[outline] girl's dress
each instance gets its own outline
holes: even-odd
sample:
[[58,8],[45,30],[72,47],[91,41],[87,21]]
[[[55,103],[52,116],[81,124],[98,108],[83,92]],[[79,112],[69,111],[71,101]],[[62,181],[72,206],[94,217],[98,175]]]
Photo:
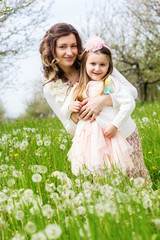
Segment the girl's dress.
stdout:
[[[111,167],[120,168],[125,174],[127,170],[131,170],[134,166],[131,159],[130,155],[133,150],[130,144],[126,140],[126,139],[120,131],[117,131],[116,135],[111,138],[107,137],[103,134],[103,130],[109,124],[108,119],[109,119],[108,115],[109,113],[108,108],[104,108],[94,122],[86,121],[85,122],[81,120],[77,125],[76,133],[73,139],[73,143],[71,148],[68,153],[68,157],[71,162],[72,168],[72,173],[77,176],[81,170],[82,171],[84,167],[91,171],[102,171],[106,167],[110,169]],[[94,97],[98,95],[102,92],[103,86],[103,81],[90,81],[87,86],[86,90],[83,97]],[[104,94],[108,94],[112,92],[111,81],[110,76],[105,82]],[[102,126],[102,125],[105,125],[103,129]]]

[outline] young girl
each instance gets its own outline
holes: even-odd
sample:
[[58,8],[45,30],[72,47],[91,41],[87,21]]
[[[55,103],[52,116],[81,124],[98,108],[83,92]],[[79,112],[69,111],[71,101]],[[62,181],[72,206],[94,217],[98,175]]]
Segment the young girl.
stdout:
[[[109,169],[113,166],[120,168],[130,176],[131,174],[135,177],[141,175],[147,179],[147,176],[149,178],[148,172],[144,166],[142,156],[139,155],[143,153],[140,151],[137,156],[143,164],[136,165],[135,153],[140,149],[134,144],[131,143],[134,142],[132,134],[135,136],[136,130],[136,126],[130,115],[134,109],[135,103],[129,92],[122,83],[115,78],[111,76],[113,66],[111,52],[109,48],[100,37],[89,38],[86,44],[86,47],[81,59],[81,66],[79,83],[75,85],[70,92],[61,110],[64,116],[68,114],[68,110],[72,112],[79,112],[83,104],[83,100],[89,97],[91,98],[103,94],[111,94],[114,107],[105,106],[93,122],[80,120],[77,125],[76,131],[72,146],[68,154],[69,160],[71,161],[73,174],[78,175],[85,165],[90,170],[98,170],[102,171],[106,165]],[[128,141],[132,138],[132,142]],[[143,167],[143,171],[141,171],[141,167]]]

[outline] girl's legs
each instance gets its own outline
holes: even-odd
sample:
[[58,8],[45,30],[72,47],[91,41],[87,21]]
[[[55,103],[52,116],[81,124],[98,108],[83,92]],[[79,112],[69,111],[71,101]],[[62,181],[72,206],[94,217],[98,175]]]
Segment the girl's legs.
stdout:
[[148,183],[148,182],[152,185],[151,179],[148,171],[144,163],[142,150],[141,143],[137,127],[136,130],[126,139],[130,144],[133,148],[133,152],[132,153],[130,156],[134,165],[134,168],[130,170],[127,171],[129,177],[137,178],[138,177],[142,177],[144,178],[146,183]]

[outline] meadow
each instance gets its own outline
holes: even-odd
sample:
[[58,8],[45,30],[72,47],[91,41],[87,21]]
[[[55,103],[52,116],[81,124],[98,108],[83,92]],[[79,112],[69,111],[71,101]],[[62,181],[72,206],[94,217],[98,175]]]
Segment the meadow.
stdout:
[[145,103],[138,104],[132,116],[136,123],[140,134],[144,157],[145,164],[149,171],[154,186],[145,185],[143,178],[132,179],[126,179],[120,171],[110,171],[106,170],[104,175],[91,174],[86,168],[81,176],[75,177],[71,172],[71,165],[67,158],[67,154],[72,142],[72,137],[68,135],[57,118],[20,121],[12,121],[5,123],[0,123],[0,239],[5,240],[44,240],[48,239],[77,240],[83,239],[96,240],[160,240],[160,117],[160,103]]

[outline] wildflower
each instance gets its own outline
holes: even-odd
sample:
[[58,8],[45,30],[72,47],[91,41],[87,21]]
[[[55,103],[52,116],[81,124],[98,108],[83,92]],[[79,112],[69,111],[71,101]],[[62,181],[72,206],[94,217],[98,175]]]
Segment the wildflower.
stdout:
[[50,224],[45,228],[45,232],[46,234],[48,239],[56,239],[56,238],[60,237],[60,236],[62,233],[61,227],[57,224]]
[[25,236],[18,233],[10,240],[25,240]]
[[60,147],[60,149],[65,150],[66,146],[63,144],[61,144]]
[[15,179],[9,179],[7,183],[9,186],[13,186],[15,183]]
[[157,114],[154,110],[153,112],[153,116],[155,116]]
[[153,219],[152,221],[159,230],[160,228],[160,218],[156,218],[158,219]]
[[43,216],[50,218],[52,217],[55,212],[51,207],[51,206],[47,204],[42,207]]
[[20,154],[17,153],[15,153],[14,156],[16,157]]
[[50,140],[46,140],[48,141],[44,141],[44,146],[50,146],[51,142]]
[[142,119],[143,123],[144,121],[145,123],[149,121],[150,120],[146,117],[143,117]]
[[148,154],[152,154],[152,151],[149,151]]
[[34,174],[32,177],[32,181],[35,182],[41,182],[42,178],[43,177],[39,174]]
[[80,207],[76,207],[78,208],[76,209],[78,214],[81,215],[85,214],[86,212],[86,208],[83,206],[78,206]]
[[45,166],[40,166],[39,173],[44,174],[47,172],[47,167]]
[[133,186],[138,189],[144,186],[145,182],[144,178],[140,177],[136,178],[135,178],[133,182]]
[[54,191],[55,187],[55,184],[53,183],[46,183],[45,186],[46,191],[50,192]]
[[103,204],[99,203],[98,202],[95,206],[95,210],[98,216],[104,216],[105,212]]
[[1,192],[0,193],[0,203],[6,201],[7,199],[7,197],[5,193]]
[[33,234],[31,240],[47,240],[47,239],[44,233],[40,231],[40,232]]
[[40,141],[37,141],[37,145],[39,146],[43,145],[43,144],[42,140],[38,140]]
[[25,229],[27,233],[33,234],[36,230],[37,229],[36,225],[32,222],[29,221],[25,226]]
[[15,214],[15,218],[18,220],[22,220],[24,217],[24,212],[21,210],[17,210]]
[[13,176],[17,178],[21,177],[22,176],[22,172],[17,170],[14,170],[12,173]]
[[30,199],[33,195],[33,191],[30,189],[28,189],[24,191],[24,196],[26,200]]

